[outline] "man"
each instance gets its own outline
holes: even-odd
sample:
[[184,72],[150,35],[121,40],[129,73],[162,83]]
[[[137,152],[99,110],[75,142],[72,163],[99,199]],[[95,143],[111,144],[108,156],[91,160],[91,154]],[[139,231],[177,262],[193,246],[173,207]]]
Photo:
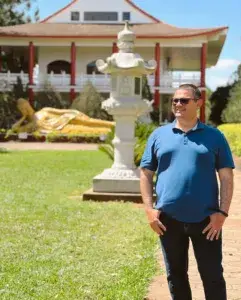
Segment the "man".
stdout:
[[[188,276],[188,251],[190,239],[192,242],[195,256],[203,283],[206,300],[227,300],[225,280],[223,276],[222,259],[222,228],[229,211],[233,190],[233,171],[234,165],[230,149],[223,134],[218,130],[201,123],[197,117],[197,112],[203,103],[199,89],[195,86],[190,84],[180,85],[175,93],[172,102],[172,110],[176,118],[173,123],[158,128],[150,135],[141,163],[141,191],[147,217],[151,228],[159,235],[167,272],[167,277],[170,293],[173,300],[192,300]],[[153,177],[156,171],[156,192],[157,198],[155,208],[153,208]],[[216,170],[220,180],[220,200],[217,180]]]

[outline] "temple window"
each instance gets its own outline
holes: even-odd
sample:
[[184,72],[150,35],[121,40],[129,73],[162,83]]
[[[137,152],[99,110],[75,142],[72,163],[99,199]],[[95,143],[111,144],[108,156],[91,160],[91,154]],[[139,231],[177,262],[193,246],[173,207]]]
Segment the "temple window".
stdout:
[[125,21],[130,21],[130,12],[123,12],[122,16],[122,20]]
[[71,14],[71,21],[79,21],[80,19],[80,13],[77,11],[72,11]]
[[69,62],[62,60],[57,60],[52,62],[47,65],[47,72],[49,75],[52,71],[55,74],[61,74],[63,72],[67,73],[65,74],[70,74],[71,66]]
[[118,21],[118,13],[116,12],[84,12],[84,20],[87,21]]

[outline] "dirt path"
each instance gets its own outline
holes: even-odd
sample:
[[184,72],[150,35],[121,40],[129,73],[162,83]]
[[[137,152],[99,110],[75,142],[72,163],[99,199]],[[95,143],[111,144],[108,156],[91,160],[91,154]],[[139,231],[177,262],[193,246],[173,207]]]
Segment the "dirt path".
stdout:
[[99,145],[95,144],[90,144],[84,143],[86,144],[76,143],[39,143],[35,142],[31,143],[25,142],[24,143],[18,142],[7,142],[5,143],[0,143],[0,148],[4,148],[10,150],[18,150],[22,151],[27,150],[68,150],[72,151],[79,150],[97,150]]

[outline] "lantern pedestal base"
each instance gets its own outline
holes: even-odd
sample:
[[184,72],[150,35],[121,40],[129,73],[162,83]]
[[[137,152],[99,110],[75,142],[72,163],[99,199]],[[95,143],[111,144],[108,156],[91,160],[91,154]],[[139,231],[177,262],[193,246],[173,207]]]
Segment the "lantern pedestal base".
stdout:
[[93,178],[93,191],[95,192],[118,193],[140,193],[140,173],[139,169],[117,169],[112,168],[102,171],[104,172],[98,175]]
[[86,201],[90,200],[97,201],[107,202],[108,201],[122,201],[127,202],[142,203],[142,198],[140,193],[110,193],[98,192],[94,192],[93,189],[90,189],[83,194],[83,200]]

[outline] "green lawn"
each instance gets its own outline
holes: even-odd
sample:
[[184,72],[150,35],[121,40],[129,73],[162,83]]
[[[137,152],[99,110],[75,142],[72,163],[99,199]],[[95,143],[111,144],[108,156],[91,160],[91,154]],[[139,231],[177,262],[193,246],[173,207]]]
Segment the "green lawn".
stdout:
[[88,299],[111,299],[142,300],[145,294],[149,283],[156,271],[156,263],[155,256],[158,245],[156,236],[152,233],[147,224],[143,210],[135,207],[131,204],[110,202],[106,203],[84,202],[75,198],[69,198],[70,195],[77,195],[89,188],[93,177],[112,164],[103,153],[84,151],[68,152],[19,152],[0,153],[0,294],[0,300],[57,299],[75,300]]

